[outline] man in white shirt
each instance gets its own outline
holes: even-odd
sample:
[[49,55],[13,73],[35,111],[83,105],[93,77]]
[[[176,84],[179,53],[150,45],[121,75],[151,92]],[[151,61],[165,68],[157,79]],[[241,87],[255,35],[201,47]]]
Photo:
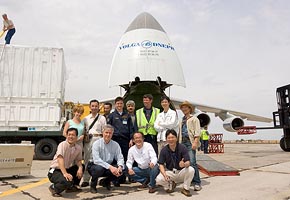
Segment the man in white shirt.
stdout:
[[[156,191],[155,186],[156,186],[156,182],[155,180],[159,173],[159,168],[157,164],[157,157],[155,152],[151,144],[147,142],[144,142],[144,136],[141,132],[137,132],[133,134],[133,142],[136,144],[130,148],[128,154],[126,165],[128,168],[128,173],[131,179],[132,179],[142,184],[140,187],[143,188],[147,187],[147,183],[149,187],[149,193],[153,193]],[[138,165],[137,167],[133,167],[134,160]]]
[[91,114],[90,114],[84,118],[84,122],[86,130],[86,133],[89,138],[87,142],[84,143],[83,152],[84,150],[84,160],[86,167],[85,173],[84,173],[83,177],[83,181],[81,185],[81,187],[85,187],[89,186],[90,175],[89,174],[87,170],[87,168],[88,162],[93,160],[92,157],[92,146],[94,142],[102,137],[102,129],[106,124],[106,118],[103,116],[99,114],[99,101],[94,99],[90,101],[90,106]]

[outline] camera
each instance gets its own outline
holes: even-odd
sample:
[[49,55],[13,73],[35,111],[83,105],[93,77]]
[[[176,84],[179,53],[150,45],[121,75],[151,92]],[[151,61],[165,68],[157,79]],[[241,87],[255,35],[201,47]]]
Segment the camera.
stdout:
[[178,174],[178,170],[174,168],[173,167],[173,172],[174,174]]

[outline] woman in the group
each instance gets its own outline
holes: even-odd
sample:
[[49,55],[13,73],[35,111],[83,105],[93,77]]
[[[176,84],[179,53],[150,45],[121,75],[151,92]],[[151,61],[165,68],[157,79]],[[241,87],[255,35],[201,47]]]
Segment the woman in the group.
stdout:
[[63,135],[64,137],[68,136],[66,134],[68,128],[76,128],[78,131],[78,139],[77,143],[83,147],[83,141],[82,143],[84,136],[84,121],[82,121],[80,117],[81,117],[84,112],[84,107],[81,105],[77,105],[73,107],[73,118],[67,121],[64,127],[63,131]]
[[157,135],[158,149],[158,153],[160,153],[161,149],[167,144],[165,134],[168,129],[175,129],[177,132],[178,128],[178,119],[176,111],[170,109],[170,98],[166,96],[162,96],[161,99],[161,105],[163,109],[163,112],[159,113],[154,124],[154,127],[158,133]]

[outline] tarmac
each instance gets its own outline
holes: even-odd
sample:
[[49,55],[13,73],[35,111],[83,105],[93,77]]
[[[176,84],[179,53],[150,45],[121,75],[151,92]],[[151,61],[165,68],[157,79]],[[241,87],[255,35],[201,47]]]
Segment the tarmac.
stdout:
[[111,191],[107,191],[106,189],[98,186],[98,194],[90,194],[89,187],[83,188],[82,192],[78,193],[62,193],[63,197],[52,197],[48,189],[50,183],[47,178],[47,174],[50,161],[44,161],[34,160],[31,169],[31,175],[17,178],[13,177],[0,178],[0,199],[7,200],[30,200],[71,199],[79,199],[86,200],[101,199],[105,198],[109,200],[114,199],[139,200],[151,198],[152,199],[168,200],[172,199],[176,200],[189,198],[190,199],[209,200],[213,199],[228,200],[290,200],[290,152],[285,152],[281,150],[278,144],[225,144],[225,153],[221,154],[209,154],[209,156],[215,159],[239,170],[240,176],[214,176],[210,177],[201,173],[202,185],[202,190],[197,192],[191,189],[192,197],[186,197],[180,193],[182,186],[180,185],[176,188],[174,193],[169,194],[165,193],[161,187],[157,188],[157,192],[153,194],[149,194],[147,189],[138,189],[138,183],[130,184],[122,184],[120,188],[115,188]]

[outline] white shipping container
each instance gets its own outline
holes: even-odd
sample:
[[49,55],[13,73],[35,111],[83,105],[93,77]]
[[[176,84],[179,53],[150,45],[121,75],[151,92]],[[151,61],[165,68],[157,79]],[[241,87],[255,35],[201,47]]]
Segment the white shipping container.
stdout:
[[[13,46],[10,45],[5,47],[0,63],[0,131],[15,131],[19,130],[40,131],[40,130],[51,131],[60,130],[61,122],[61,110],[64,102],[65,82],[65,66],[63,49],[51,48],[41,48]],[[3,50],[3,44],[0,48]]]
[[60,130],[61,126],[61,116],[62,102],[58,99],[44,99],[22,98],[24,99],[16,98],[6,98],[0,97],[0,131],[15,131],[19,130],[40,131],[56,131]]
[[59,48],[33,47],[27,47],[8,45],[3,49],[3,44],[0,47],[3,54],[0,63],[0,97],[12,97],[47,98],[55,98],[64,99],[65,83],[65,66],[63,49]]

